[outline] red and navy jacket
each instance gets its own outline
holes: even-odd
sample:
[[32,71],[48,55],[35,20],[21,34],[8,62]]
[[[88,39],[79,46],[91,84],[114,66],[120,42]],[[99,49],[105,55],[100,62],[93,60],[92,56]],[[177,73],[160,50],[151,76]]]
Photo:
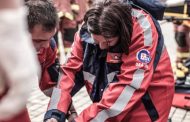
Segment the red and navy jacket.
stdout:
[[76,34],[74,43],[72,47],[71,57],[69,58],[67,63],[62,68],[62,75],[56,88],[54,88],[53,92],[47,112],[44,119],[55,118],[60,122],[65,121],[65,116],[71,103],[71,98],[84,84],[86,87],[89,95],[93,103],[81,113],[75,120],[78,122],[101,122],[108,121],[113,122],[117,121],[130,122],[148,122],[153,121],[162,122],[167,121],[174,93],[174,80],[169,57],[166,49],[163,45],[163,39],[159,25],[150,15],[139,9],[132,9],[133,23],[133,28],[132,41],[129,50],[129,54],[127,55],[121,51],[120,45],[113,46],[109,51],[100,49],[98,45],[91,44],[93,38],[91,38],[90,34],[87,30],[84,25],[80,32]]
[[42,54],[38,55],[38,57],[41,67],[42,75],[41,73],[41,78],[39,84],[40,89],[45,92],[46,91],[47,93],[48,89],[50,89],[57,84],[59,75],[60,64],[58,59],[57,56],[57,46],[55,40],[52,38],[50,41],[50,46],[46,49],[45,50]]

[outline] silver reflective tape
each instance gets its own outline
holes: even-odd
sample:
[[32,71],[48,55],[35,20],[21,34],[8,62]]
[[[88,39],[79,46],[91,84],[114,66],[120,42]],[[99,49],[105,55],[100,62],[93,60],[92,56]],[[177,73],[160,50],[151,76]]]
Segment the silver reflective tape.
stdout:
[[96,76],[92,74],[91,74],[88,72],[83,71],[84,80],[88,81],[89,83],[93,84],[94,81]]
[[58,79],[57,88],[59,88],[60,87],[61,79],[63,75],[63,72],[61,68],[60,70]]
[[59,101],[61,97],[61,89],[55,88],[54,87],[53,92],[51,97],[50,104],[48,110],[57,109]]
[[132,16],[136,17],[138,20],[139,25],[140,25],[143,30],[144,34],[144,45],[147,46],[152,46],[152,39],[153,41],[152,37],[152,33],[151,24],[149,22],[147,17],[140,12],[139,11],[139,10],[132,9]]
[[106,110],[101,110],[103,111],[99,112],[95,118],[90,121],[92,122],[103,122],[107,120],[109,118],[116,116],[122,112],[130,100],[134,93],[136,89],[139,89],[142,82],[144,78],[144,70],[140,69],[139,69],[134,73],[132,82],[131,84],[126,86],[121,93],[115,102],[110,108]]
[[136,70],[133,76],[133,79],[131,84],[129,85],[131,86],[135,88],[135,89],[139,89],[144,78],[144,70],[140,69],[139,69],[137,70]]
[[107,75],[108,83],[112,82],[114,78],[117,73],[117,70],[116,72],[112,72]]

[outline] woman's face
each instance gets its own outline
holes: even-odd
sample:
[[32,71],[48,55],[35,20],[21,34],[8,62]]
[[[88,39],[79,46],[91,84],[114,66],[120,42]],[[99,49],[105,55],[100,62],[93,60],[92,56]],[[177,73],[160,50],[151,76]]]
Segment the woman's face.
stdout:
[[107,49],[111,46],[112,46],[116,45],[119,39],[119,37],[106,38],[101,35],[91,34],[91,35],[95,42],[95,44],[98,44],[101,50],[102,49]]

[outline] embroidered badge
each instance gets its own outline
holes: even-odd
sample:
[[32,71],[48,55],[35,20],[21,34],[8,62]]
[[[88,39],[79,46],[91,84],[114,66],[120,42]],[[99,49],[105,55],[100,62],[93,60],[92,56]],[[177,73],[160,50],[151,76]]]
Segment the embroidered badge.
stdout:
[[139,51],[138,51],[136,56],[137,60],[141,61],[140,62],[148,64],[151,60],[150,53],[148,50],[144,49],[143,49]]

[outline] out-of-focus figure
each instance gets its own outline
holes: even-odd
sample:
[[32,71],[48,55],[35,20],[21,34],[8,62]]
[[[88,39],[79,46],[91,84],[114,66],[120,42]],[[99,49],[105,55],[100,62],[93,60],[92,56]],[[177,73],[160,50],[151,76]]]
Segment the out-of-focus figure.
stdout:
[[58,11],[58,14],[60,18],[60,30],[62,37],[64,48],[66,53],[70,52],[70,48],[74,40],[74,34],[77,32],[79,24],[81,24],[82,20],[87,8],[86,0],[54,0],[54,4]]
[[37,75],[39,71],[38,63],[37,62],[37,58],[34,52],[35,52],[31,42],[29,34],[27,30],[26,21],[26,16],[27,10],[23,6],[23,0],[1,0],[0,3],[0,122],[30,122],[29,116],[26,107],[27,98],[28,98],[32,87],[32,83],[36,81],[37,83]]
[[[39,60],[42,72],[41,73],[41,77],[39,80],[39,86],[41,90],[46,96],[51,97],[53,88],[54,87],[58,84],[59,84],[60,77],[62,77],[61,69],[60,67],[60,63],[57,56],[57,46],[53,37],[54,37],[58,27],[58,18],[57,13],[55,8],[50,0],[28,0],[25,4],[28,9],[29,13],[27,17],[28,21],[29,31],[31,34],[33,43],[36,50],[36,54],[38,55],[38,60]],[[73,117],[77,116],[74,107],[71,107],[69,112],[68,113],[68,121],[70,122],[72,118]]]
[[188,1],[184,0],[168,0],[165,2],[168,8],[166,10],[165,16],[170,16],[172,21],[174,24],[175,39],[177,44],[177,57],[176,61],[179,62],[183,62],[190,57],[190,39],[189,35],[190,29],[190,21],[189,17],[190,13],[190,6]]
[[176,39],[177,49],[177,55],[176,62],[185,62],[190,56],[190,39],[189,35],[190,29],[190,17],[189,19],[190,13],[190,5],[188,0],[164,0],[165,4],[166,4],[167,8],[165,12],[165,16],[167,19],[168,20],[173,22],[174,23],[175,41]]
[[176,76],[175,91],[174,99],[172,104],[175,106],[180,107],[185,109],[189,109],[190,107],[190,99],[189,101],[190,95],[190,34],[190,1],[188,0],[165,0],[165,1],[167,8],[165,12],[165,15],[166,19],[172,22],[173,22],[174,28],[175,38],[177,46],[177,52],[176,63],[177,64],[173,65],[174,72]]

